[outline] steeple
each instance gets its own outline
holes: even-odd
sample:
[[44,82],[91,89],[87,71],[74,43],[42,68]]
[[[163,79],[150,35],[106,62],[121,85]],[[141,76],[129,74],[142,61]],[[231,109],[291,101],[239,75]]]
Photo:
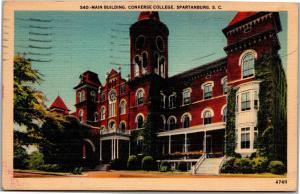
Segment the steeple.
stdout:
[[69,113],[69,110],[60,96],[57,96],[56,98],[49,108],[50,113],[51,112],[55,112],[58,113],[65,114],[65,115]]

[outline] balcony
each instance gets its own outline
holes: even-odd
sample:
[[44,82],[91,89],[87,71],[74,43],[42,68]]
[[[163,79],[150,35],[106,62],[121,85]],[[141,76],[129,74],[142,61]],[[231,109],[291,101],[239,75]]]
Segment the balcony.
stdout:
[[100,135],[122,135],[129,136],[131,134],[129,130],[115,129],[102,129],[104,130],[100,130]]

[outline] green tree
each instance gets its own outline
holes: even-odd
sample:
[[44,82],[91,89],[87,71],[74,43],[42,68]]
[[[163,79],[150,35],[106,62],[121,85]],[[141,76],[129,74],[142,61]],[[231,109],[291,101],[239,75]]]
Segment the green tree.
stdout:
[[156,133],[156,129],[157,127],[154,121],[157,120],[154,113],[149,112],[147,116],[147,118],[144,124],[144,127],[142,131],[142,135],[144,139],[143,142],[143,154],[146,155],[151,156],[155,158],[156,154],[156,138],[157,140]]

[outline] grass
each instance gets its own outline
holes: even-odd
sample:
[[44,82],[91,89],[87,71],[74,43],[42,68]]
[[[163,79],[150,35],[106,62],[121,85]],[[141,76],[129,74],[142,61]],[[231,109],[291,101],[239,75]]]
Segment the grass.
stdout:
[[55,172],[43,171],[32,169],[14,169],[15,172],[31,173],[44,174],[53,175],[57,175],[62,176],[71,175],[71,173],[61,172]]

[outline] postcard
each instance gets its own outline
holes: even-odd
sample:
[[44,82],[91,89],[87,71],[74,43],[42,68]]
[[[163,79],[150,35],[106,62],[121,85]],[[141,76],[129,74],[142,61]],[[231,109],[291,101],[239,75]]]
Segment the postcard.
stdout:
[[298,33],[298,5],[291,3],[201,2],[141,2],[135,1],[105,2],[49,2],[44,1],[32,2],[8,1],[4,3],[3,28],[3,63],[2,158],[2,187],[6,190],[84,190],[149,191],[297,191],[297,139]]

